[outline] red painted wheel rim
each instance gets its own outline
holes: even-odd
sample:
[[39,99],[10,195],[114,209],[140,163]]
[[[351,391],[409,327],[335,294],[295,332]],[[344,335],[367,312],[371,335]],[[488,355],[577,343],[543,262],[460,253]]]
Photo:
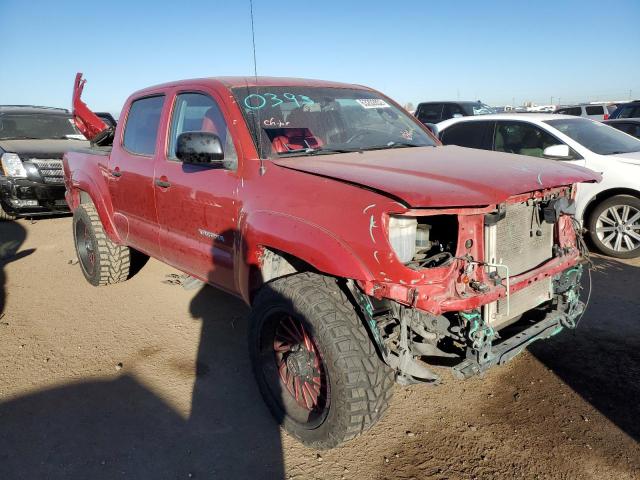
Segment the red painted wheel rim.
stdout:
[[321,356],[311,336],[302,323],[294,319],[289,315],[284,315],[276,325],[273,343],[273,348],[279,376],[282,383],[298,406],[309,412],[316,411],[325,407],[327,403],[326,387],[327,379]]

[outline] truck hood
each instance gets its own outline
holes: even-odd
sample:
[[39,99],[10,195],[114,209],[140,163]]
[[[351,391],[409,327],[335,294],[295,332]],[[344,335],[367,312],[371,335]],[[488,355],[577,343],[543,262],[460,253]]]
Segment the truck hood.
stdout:
[[452,146],[439,146],[381,150],[356,153],[280,158],[272,160],[275,164],[286,168],[356,184],[389,195],[411,207],[440,207],[483,206],[499,203],[516,194],[576,183],[601,181],[600,175],[588,169],[558,161]]
[[65,151],[87,148],[91,145],[88,141],[69,139],[38,139],[16,140],[0,140],[0,148],[5,152],[16,153],[24,160],[32,158],[61,159]]

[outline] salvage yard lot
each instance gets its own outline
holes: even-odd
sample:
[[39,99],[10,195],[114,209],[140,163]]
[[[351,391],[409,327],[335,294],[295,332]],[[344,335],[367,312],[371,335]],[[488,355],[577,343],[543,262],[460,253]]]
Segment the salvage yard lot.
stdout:
[[312,451],[281,432],[262,401],[251,372],[246,346],[246,307],[239,300],[208,287],[192,291],[162,281],[178,272],[152,259],[132,281],[99,289],[89,286],[76,264],[71,232],[71,218],[0,223],[0,288],[6,299],[0,326],[0,479],[27,478],[347,478],[370,479],[395,478],[539,478],[640,479],[640,299],[639,292],[640,259],[624,262],[597,257],[590,305],[576,332],[564,332],[549,341],[535,344],[510,364],[490,371],[485,377],[460,382],[445,374],[442,387],[397,387],[388,414],[369,432],[339,448],[325,452]]

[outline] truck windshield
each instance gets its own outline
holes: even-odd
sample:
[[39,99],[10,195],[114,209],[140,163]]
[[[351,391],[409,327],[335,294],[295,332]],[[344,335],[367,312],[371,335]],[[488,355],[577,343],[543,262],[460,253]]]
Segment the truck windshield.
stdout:
[[237,102],[242,109],[253,138],[263,157],[310,155],[322,153],[339,153],[400,147],[434,146],[435,142],[411,116],[376,93],[366,90],[342,88],[310,87],[237,87],[232,90]]
[[640,140],[602,123],[583,118],[571,118],[567,119],[549,120],[545,122],[593,152],[602,155],[608,155],[635,152],[640,151]]
[[0,116],[0,140],[19,139],[64,139],[68,138],[85,140],[73,123],[71,116],[63,115],[31,114],[5,114]]

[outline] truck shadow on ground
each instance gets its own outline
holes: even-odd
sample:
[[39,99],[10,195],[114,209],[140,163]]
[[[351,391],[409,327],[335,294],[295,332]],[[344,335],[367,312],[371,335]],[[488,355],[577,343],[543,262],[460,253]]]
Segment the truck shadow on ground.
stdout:
[[[611,259],[598,257],[594,259],[596,269],[592,273],[592,291],[588,308],[575,331],[566,331],[551,340],[532,344],[529,349],[534,356],[557,375],[560,379],[626,433],[637,441],[640,441],[640,404],[637,400],[640,396],[640,297],[638,293],[638,282],[640,278],[640,268]],[[584,277],[585,297],[588,290],[588,279]]]
[[247,350],[247,306],[238,299],[205,285],[197,293],[190,303],[190,312],[193,319],[202,323],[196,364],[195,375],[190,415],[186,419],[133,375],[120,375],[114,380],[85,381],[27,395],[0,404],[0,478],[9,480],[21,478],[84,479],[110,479],[122,477],[147,479],[184,478],[241,478],[270,479],[285,478],[279,426],[269,413],[254,382]]
[[5,268],[7,264],[21,259],[33,253],[36,249],[31,249],[20,251],[19,250],[26,237],[26,231],[18,222],[10,221],[0,221],[0,316],[4,313],[6,301],[6,277]]

